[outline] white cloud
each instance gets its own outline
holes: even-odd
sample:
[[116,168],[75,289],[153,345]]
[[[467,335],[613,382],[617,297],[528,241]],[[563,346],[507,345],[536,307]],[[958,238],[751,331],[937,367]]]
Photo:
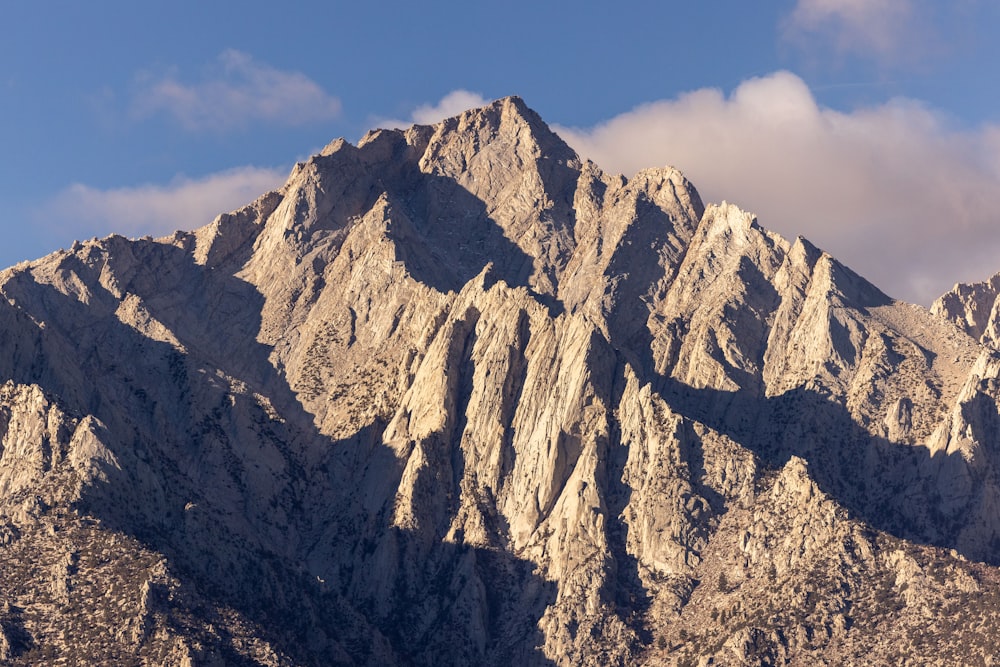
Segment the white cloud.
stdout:
[[131,109],[133,116],[141,118],[163,112],[173,117],[186,129],[220,131],[242,128],[255,120],[291,126],[332,119],[340,115],[341,101],[327,93],[316,83],[301,73],[281,70],[256,62],[247,54],[234,50],[227,50],[221,54],[205,79],[197,83],[183,83],[172,74],[157,78],[144,77],[133,99]]
[[133,237],[144,235],[165,235],[178,229],[189,230],[208,224],[217,215],[237,208],[254,200],[262,194],[279,186],[287,176],[287,170],[252,167],[239,167],[196,179],[179,176],[166,185],[145,185],[104,190],[80,184],[70,185],[41,211],[39,217],[58,228],[59,232],[82,238],[118,233]]
[[643,167],[672,164],[682,169],[709,202],[727,199],[758,214],[761,224],[787,236],[804,235],[873,281],[890,295],[926,304],[957,281],[980,280],[1000,270],[1000,127],[986,127],[973,131],[954,130],[936,111],[910,99],[895,99],[882,105],[844,113],[819,106],[804,82],[789,72],[780,72],[743,82],[728,98],[720,90],[704,89],[638,107],[591,129],[555,128],[572,146],[607,170],[630,174]]
[[479,94],[459,89],[446,94],[436,105],[423,105],[414,110],[412,117],[415,122],[421,124],[431,124],[459,114],[469,109],[484,106],[490,102]]
[[446,94],[436,105],[421,105],[412,112],[409,120],[387,119],[379,119],[373,124],[379,127],[388,128],[404,129],[416,124],[426,125],[433,124],[450,117],[460,114],[466,110],[487,105],[490,101],[477,93],[459,89]]

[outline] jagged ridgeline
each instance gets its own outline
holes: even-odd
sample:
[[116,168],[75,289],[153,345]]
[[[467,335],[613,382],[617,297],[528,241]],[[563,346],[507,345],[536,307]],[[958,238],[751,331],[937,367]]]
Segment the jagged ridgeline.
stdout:
[[0,657],[4,664],[213,665],[697,665],[818,664],[988,664],[1000,635],[1000,368],[994,283],[958,288],[930,311],[892,299],[804,239],[786,241],[731,204],[704,206],[694,187],[673,167],[614,177],[576,154],[516,97],[432,125],[369,133],[355,146],[340,139],[294,170],[284,187],[197,230],[154,240],[98,239],[0,273]]

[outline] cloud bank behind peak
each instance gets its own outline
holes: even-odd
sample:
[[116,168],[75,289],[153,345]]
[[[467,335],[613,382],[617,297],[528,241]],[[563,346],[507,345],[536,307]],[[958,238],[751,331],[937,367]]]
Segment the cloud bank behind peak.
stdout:
[[789,237],[806,236],[896,297],[926,305],[958,281],[980,280],[1000,270],[1000,127],[986,126],[971,130],[953,128],[944,116],[920,102],[899,98],[880,105],[843,112],[820,106],[803,80],[785,71],[745,81],[727,96],[719,89],[699,89],[673,98],[645,104],[590,128],[555,128],[578,152],[607,170],[629,175],[644,167],[671,164],[683,170],[709,202],[727,199],[757,213],[762,224]]

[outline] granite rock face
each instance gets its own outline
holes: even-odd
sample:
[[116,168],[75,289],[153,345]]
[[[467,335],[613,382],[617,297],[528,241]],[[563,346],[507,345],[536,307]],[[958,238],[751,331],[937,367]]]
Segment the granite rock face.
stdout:
[[983,343],[995,347],[1000,341],[1000,334],[998,330],[1000,314],[1000,307],[997,303],[1000,292],[1000,273],[985,281],[971,284],[957,284],[952,290],[938,298],[932,305],[931,310],[936,314],[955,323],[958,327]]
[[676,168],[649,169],[625,180],[581,159],[516,97],[432,125],[370,133],[355,146],[339,139],[294,169],[284,187],[199,229],[156,240],[98,239],[0,273],[0,654],[6,663],[346,665],[871,664],[986,664],[1000,625],[1000,362],[993,348],[990,296],[945,296],[933,311],[895,301],[803,238],[787,242],[732,204],[707,205]]

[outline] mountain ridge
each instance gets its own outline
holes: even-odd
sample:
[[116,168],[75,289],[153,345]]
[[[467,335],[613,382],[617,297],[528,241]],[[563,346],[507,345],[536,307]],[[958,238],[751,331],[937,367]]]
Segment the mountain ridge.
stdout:
[[[698,664],[790,664],[807,661],[894,663],[899,650],[941,664],[988,659],[1000,588],[1000,546],[997,353],[954,305],[928,310],[895,301],[804,239],[785,240],[730,203],[704,205],[693,185],[671,167],[612,177],[578,156],[519,98],[506,98],[435,125],[370,132],[355,146],[339,139],[294,168],[285,186],[199,229],[159,239],[92,240],[0,274],[0,368],[4,374],[0,500],[3,591],[0,652],[12,665],[59,659],[167,664]],[[112,629],[95,642],[76,620],[83,613]],[[957,628],[927,622],[944,610],[962,621]],[[117,595],[114,609],[92,592],[103,587]]]

